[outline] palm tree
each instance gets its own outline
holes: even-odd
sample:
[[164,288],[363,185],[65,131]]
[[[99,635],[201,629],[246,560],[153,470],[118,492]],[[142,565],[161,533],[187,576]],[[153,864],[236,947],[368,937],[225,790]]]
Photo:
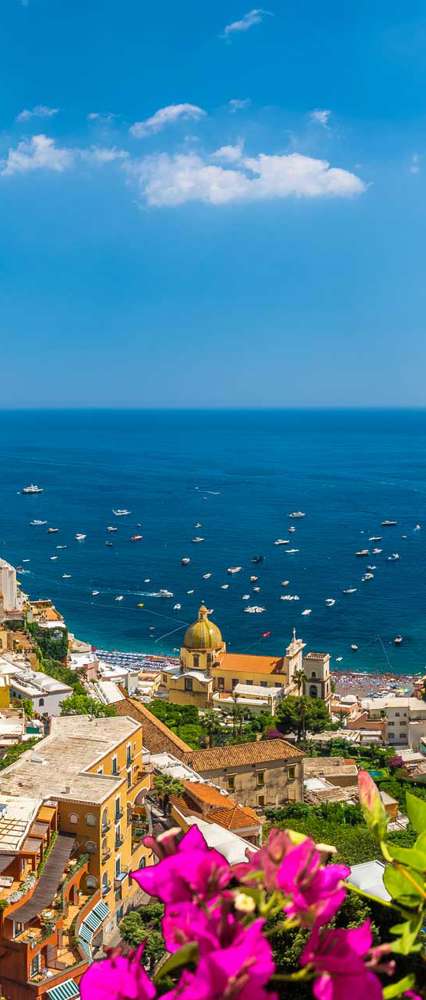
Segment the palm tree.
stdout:
[[208,737],[208,746],[211,747],[214,745],[214,739],[221,731],[221,726],[219,721],[213,710],[208,710],[204,716],[203,725]]
[[183,783],[176,779],[166,774],[164,775],[156,775],[154,779],[154,792],[158,799],[165,815],[168,815],[170,811],[170,800],[172,796],[183,796],[185,789]]
[[303,669],[297,669],[294,675],[294,679],[297,687],[297,691],[299,696],[303,693],[303,689],[305,678],[305,674]]

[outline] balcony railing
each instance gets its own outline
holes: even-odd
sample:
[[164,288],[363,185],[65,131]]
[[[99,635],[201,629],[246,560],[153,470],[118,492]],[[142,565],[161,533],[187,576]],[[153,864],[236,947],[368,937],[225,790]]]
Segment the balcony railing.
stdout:
[[122,818],[124,813],[122,808],[118,809],[120,810],[116,810],[114,819],[115,819],[116,824]]
[[111,888],[111,884],[109,883],[102,885],[102,896],[104,896],[108,894],[110,892]]
[[107,820],[106,822],[102,824],[101,831],[102,835],[106,834],[111,828],[111,821]]
[[111,849],[108,848],[108,849],[102,852],[102,856],[101,858],[103,865],[111,856]]
[[117,850],[123,845],[124,841],[124,837],[122,835],[115,837],[115,850]]

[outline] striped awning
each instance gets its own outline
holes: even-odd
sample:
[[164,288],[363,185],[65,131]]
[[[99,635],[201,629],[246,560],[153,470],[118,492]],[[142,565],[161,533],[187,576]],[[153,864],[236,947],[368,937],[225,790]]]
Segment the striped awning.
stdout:
[[47,991],[48,1000],[71,1000],[71,998],[75,998],[80,996],[79,988],[73,979],[68,979]]
[[109,907],[101,900],[96,905],[90,913],[86,916],[82,926],[86,926],[91,931],[92,937],[109,914]]

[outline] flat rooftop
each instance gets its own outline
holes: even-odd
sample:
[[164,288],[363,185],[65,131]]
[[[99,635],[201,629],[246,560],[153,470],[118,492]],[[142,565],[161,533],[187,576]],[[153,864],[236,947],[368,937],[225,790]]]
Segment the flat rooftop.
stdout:
[[130,739],[140,726],[132,719],[127,717],[92,719],[86,716],[69,716],[52,719],[51,734],[39,742],[35,748],[26,752],[13,764],[0,773],[0,803],[4,795],[23,796],[36,792],[43,800],[47,798],[101,804],[124,780],[123,776],[101,775],[89,773],[89,768],[94,766],[126,739]]
[[18,852],[42,803],[41,799],[23,795],[18,797],[5,794],[0,790],[0,853]]

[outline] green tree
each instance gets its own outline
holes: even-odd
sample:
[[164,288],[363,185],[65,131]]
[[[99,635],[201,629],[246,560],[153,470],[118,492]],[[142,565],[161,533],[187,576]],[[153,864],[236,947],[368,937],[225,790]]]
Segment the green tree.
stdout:
[[154,779],[154,791],[160,802],[163,812],[167,815],[170,811],[170,800],[172,796],[182,796],[185,790],[184,785],[178,780],[166,774],[164,775],[156,775]]
[[277,708],[275,720],[275,727],[284,733],[297,731],[298,739],[302,739],[307,731],[317,733],[333,727],[326,705],[321,699],[306,697],[289,696],[281,701]]
[[24,710],[25,715],[30,721],[34,716],[34,707],[31,699],[23,699],[21,704]]
[[90,715],[97,718],[106,717],[115,717],[117,713],[114,705],[105,705],[84,693],[82,694],[74,694],[63,701],[61,707],[61,715]]

